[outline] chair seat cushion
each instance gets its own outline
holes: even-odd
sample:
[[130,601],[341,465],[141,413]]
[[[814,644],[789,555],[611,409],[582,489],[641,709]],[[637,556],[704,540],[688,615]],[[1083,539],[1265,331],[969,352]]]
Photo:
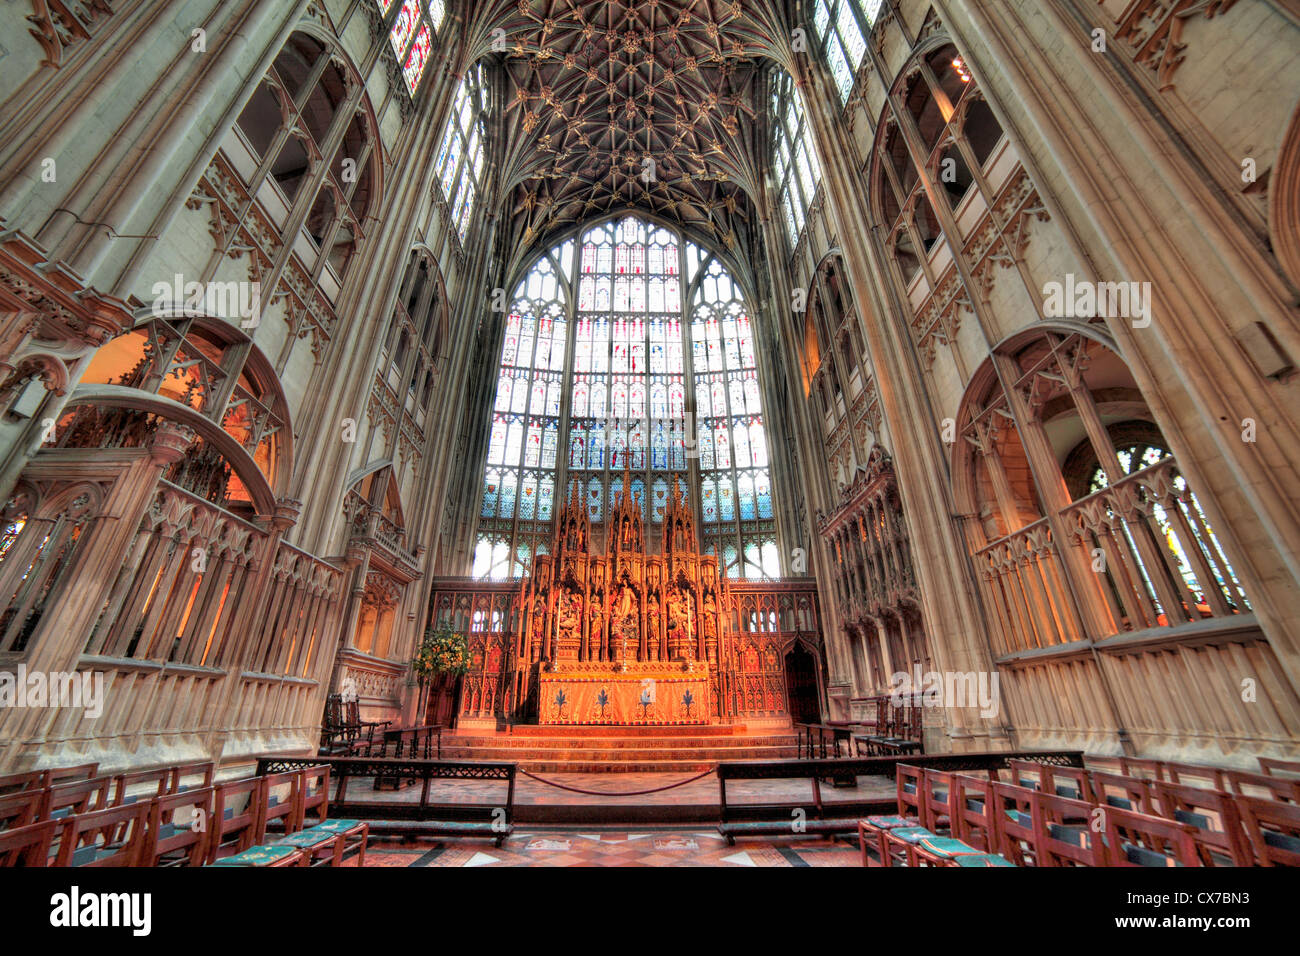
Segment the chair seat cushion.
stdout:
[[289,846],[301,849],[309,849],[328,844],[337,838],[337,834],[324,831],[304,830],[272,840],[270,845],[279,846]]
[[1015,864],[996,854],[975,853],[959,855],[953,858],[954,864],[959,867],[1015,867]]
[[900,827],[913,827],[919,824],[917,820],[895,815],[868,816],[865,821],[867,825],[876,829],[892,829]]
[[936,835],[926,828],[917,826],[897,828],[886,831],[889,837],[898,839],[911,844],[915,844],[928,837],[935,837]]
[[980,851],[956,838],[930,836],[917,840],[917,847],[940,857],[950,858],[962,855],[979,853]]
[[253,847],[232,856],[217,859],[212,865],[217,866],[266,866],[281,861],[297,852],[294,847],[285,845],[263,845]]
[[322,831],[335,833],[346,832],[359,828],[364,824],[360,821],[351,819],[327,819],[326,821],[311,828]]

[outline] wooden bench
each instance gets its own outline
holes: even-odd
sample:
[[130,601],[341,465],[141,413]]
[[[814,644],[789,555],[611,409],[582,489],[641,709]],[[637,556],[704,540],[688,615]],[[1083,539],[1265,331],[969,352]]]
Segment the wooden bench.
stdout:
[[[845,745],[845,756],[851,756],[850,749],[852,745],[853,728],[844,724],[799,723],[795,725],[798,735],[798,757],[808,759],[839,757],[841,740]],[[831,753],[826,752],[829,741]]]
[[[331,806],[340,817],[368,820],[371,834],[393,834],[489,838],[499,847],[513,832],[514,797],[517,771],[515,763],[351,756],[307,757],[262,756],[257,761],[257,774],[278,773],[320,765],[328,766],[336,787]],[[495,780],[507,785],[503,800],[435,804],[430,800],[434,780]],[[419,801],[347,800],[347,783],[354,778],[366,779],[385,778],[412,779],[422,785]]]
[[[716,770],[719,787],[719,833],[726,838],[729,845],[734,845],[736,836],[749,836],[810,833],[823,835],[856,832],[858,815],[827,819],[821,795],[820,782],[826,778],[880,774],[880,768],[872,768],[869,761],[852,758],[827,758],[766,761],[743,761],[718,763]],[[790,801],[773,804],[742,804],[748,812],[761,812],[766,818],[758,820],[737,820],[727,798],[727,782],[737,780],[776,780],[780,779],[802,779],[810,781],[813,813],[807,814],[806,802]]]

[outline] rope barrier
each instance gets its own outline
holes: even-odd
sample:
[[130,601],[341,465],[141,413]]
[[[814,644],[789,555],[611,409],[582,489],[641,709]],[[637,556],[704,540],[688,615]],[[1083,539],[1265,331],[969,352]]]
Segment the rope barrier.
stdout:
[[687,779],[660,787],[642,790],[623,792],[612,792],[591,790],[570,786],[545,779],[519,767],[518,773],[554,788],[585,795],[616,797],[644,795],[673,789],[698,780],[715,772],[712,768]]

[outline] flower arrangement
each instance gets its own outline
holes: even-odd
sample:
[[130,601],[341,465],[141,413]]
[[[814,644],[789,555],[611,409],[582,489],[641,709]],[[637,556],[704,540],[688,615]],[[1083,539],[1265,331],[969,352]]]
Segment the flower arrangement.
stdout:
[[467,638],[448,627],[429,628],[411,663],[411,674],[419,686],[418,714],[425,715],[428,700],[427,695],[432,682],[441,675],[459,676],[466,674],[470,663]]
[[412,673],[422,682],[444,674],[459,676],[467,673],[469,662],[468,644],[465,636],[445,626],[427,632],[411,663]]

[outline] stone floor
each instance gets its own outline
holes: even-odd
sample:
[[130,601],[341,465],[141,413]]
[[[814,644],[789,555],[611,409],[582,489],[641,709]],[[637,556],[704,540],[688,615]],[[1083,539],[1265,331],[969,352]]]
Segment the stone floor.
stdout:
[[[595,804],[718,805],[718,781],[712,773],[673,789],[657,789],[695,777],[692,773],[554,773],[540,773],[541,781],[521,774],[516,781],[515,806],[544,805]],[[731,804],[812,801],[811,782],[804,780],[728,781],[727,796]],[[503,797],[507,785],[498,781],[437,781],[430,788],[430,803],[487,802]],[[887,777],[858,777],[856,787],[842,788],[824,784],[820,787],[823,803],[891,800],[896,796],[895,782]],[[421,792],[418,785],[396,790],[375,791],[371,780],[349,781],[347,791],[348,802],[419,802]],[[600,792],[598,797],[553,787],[542,781],[550,781],[579,789]],[[636,795],[633,791],[655,790],[659,792]]]
[[[860,866],[858,846],[844,838],[832,840],[819,837],[792,837],[741,839],[732,847],[715,832],[690,828],[582,831],[547,828],[520,828],[498,849],[490,841],[425,839],[408,842],[372,840],[365,857],[365,867],[580,866],[603,867],[652,866],[714,866],[769,867]],[[345,866],[357,866],[355,854],[343,862]]]

